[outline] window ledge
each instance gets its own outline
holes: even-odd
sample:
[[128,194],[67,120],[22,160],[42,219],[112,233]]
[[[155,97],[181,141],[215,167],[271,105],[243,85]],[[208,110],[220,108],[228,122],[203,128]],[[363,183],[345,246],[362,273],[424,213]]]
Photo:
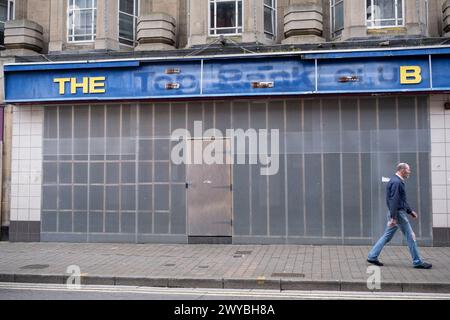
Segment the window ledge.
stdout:
[[338,35],[340,36],[335,36],[334,38],[333,35],[330,39],[331,42],[337,42],[342,41],[342,35]]
[[[242,43],[242,34],[237,34],[231,35],[223,34],[225,40],[228,39],[238,43]],[[219,41],[220,35],[208,35],[206,38],[206,43],[208,44]]]
[[242,38],[242,33],[239,33],[235,34],[222,34],[210,35],[209,33],[207,37],[212,39],[216,39],[220,37],[220,36],[224,36],[226,38]]
[[406,27],[369,27],[371,28],[367,28],[367,34],[370,35],[389,34],[403,34],[407,32],[407,31]]
[[65,43],[72,45],[79,45],[94,44],[95,42],[95,40],[88,40],[84,41],[85,40],[81,41],[68,41]]
[[76,51],[93,50],[95,46],[95,42],[65,42],[63,46],[62,51]]

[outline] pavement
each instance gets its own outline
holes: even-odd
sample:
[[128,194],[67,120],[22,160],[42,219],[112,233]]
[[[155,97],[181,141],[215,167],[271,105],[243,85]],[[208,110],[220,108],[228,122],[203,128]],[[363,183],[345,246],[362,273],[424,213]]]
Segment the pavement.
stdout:
[[[90,285],[187,288],[252,289],[311,291],[370,291],[367,286],[367,280],[372,274],[366,261],[366,256],[371,247],[365,246],[253,245],[185,245],[163,244],[82,244],[60,243],[16,243],[0,242],[0,282],[66,284],[73,271],[79,268],[81,275],[81,285]],[[407,247],[386,246],[379,259],[386,265],[380,268],[381,288],[372,291],[389,292],[411,292],[450,293],[450,247],[421,247],[420,251],[425,260],[433,264],[433,269],[428,270],[413,269]]]

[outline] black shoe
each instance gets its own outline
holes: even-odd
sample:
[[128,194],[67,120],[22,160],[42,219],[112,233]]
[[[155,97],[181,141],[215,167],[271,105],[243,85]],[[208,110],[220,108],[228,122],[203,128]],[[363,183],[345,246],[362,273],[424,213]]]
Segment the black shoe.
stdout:
[[414,267],[414,268],[421,269],[430,269],[432,268],[432,264],[431,264],[424,262],[422,264],[415,266]]
[[385,265],[378,260],[371,260],[369,259],[366,261],[377,266],[383,266]]

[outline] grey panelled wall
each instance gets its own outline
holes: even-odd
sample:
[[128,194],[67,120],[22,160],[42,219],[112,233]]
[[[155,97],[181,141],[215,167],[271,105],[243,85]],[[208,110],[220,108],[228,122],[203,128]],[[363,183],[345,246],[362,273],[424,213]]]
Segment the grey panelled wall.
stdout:
[[45,111],[42,218],[42,241],[135,242],[188,242],[186,211],[185,167],[169,162],[171,146],[176,142],[170,140],[170,133],[177,128],[188,128],[193,135],[194,121],[203,121],[203,129],[215,128],[224,132],[229,128],[280,129],[280,156],[278,175],[260,176],[260,165],[233,165],[233,243],[368,244],[381,235],[386,215],[383,177],[391,177],[396,162],[407,161],[412,165],[413,175],[406,185],[412,205],[421,213],[421,218],[413,224],[420,242],[431,245],[431,210],[428,103],[427,96],[379,97],[267,100],[245,100],[205,102],[105,105],[48,106]]

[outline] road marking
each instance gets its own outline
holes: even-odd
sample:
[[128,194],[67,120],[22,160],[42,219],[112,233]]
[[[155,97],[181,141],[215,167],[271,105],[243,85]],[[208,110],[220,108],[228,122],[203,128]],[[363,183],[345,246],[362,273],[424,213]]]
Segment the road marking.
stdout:
[[201,296],[212,297],[216,296],[229,297],[247,297],[273,299],[332,299],[383,300],[431,300],[450,300],[450,294],[418,293],[395,293],[375,292],[371,293],[365,292],[347,292],[325,291],[294,291],[256,290],[250,289],[246,290],[212,289],[155,288],[146,287],[114,286],[88,286],[84,285],[79,289],[72,289],[68,288],[64,285],[40,284],[1,283],[0,283],[0,290],[10,290],[33,291],[58,291],[66,292],[115,293],[146,294]]

